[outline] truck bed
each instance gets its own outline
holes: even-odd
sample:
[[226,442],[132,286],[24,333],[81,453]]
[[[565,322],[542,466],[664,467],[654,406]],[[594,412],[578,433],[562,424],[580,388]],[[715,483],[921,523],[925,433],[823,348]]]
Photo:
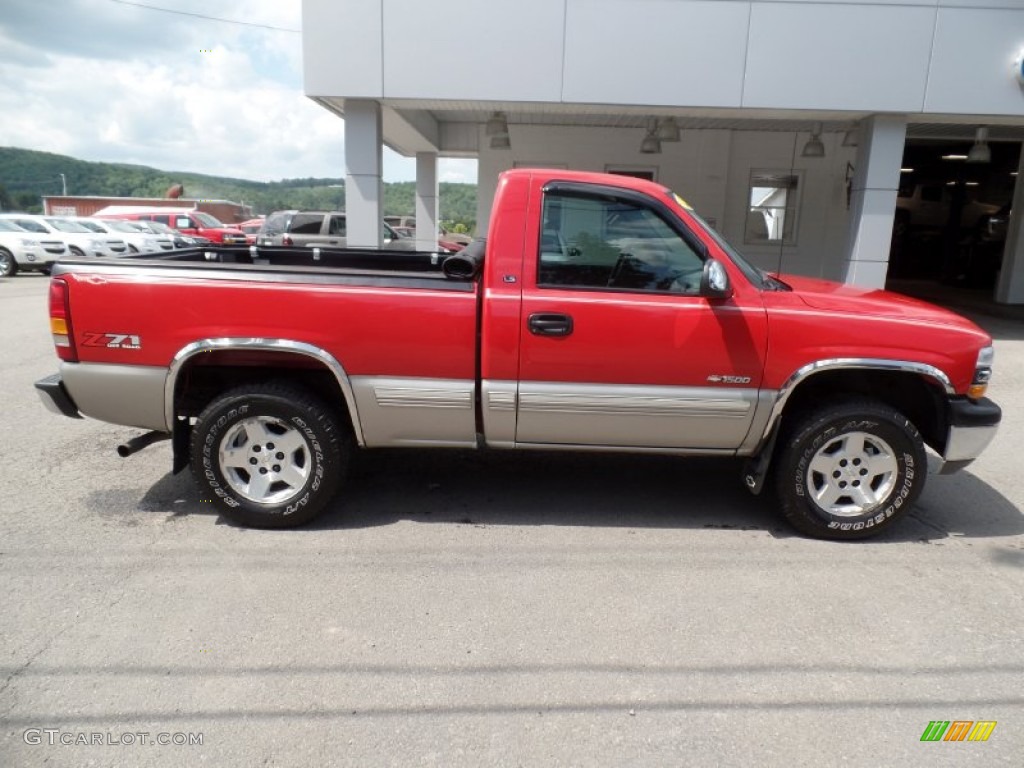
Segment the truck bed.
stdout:
[[[397,284],[414,288],[417,281],[429,281],[421,284],[440,290],[472,290],[472,278],[447,277],[441,269],[445,256],[437,253],[384,250],[211,245],[152,254],[138,254],[117,258],[86,258],[61,260],[58,266],[71,268],[120,268],[130,265],[133,270],[155,270],[161,274],[184,267],[199,270],[205,275],[217,270],[222,278],[246,279],[260,272],[262,280],[274,279],[268,275],[280,274],[285,281],[305,274],[315,281],[317,276],[350,277],[362,284]],[[413,283],[400,278],[414,278]]]

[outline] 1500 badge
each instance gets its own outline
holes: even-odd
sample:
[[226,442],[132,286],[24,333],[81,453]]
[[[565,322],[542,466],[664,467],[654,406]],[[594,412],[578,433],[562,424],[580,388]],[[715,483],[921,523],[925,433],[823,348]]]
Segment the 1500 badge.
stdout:
[[709,375],[706,381],[713,383],[738,384],[747,384],[751,382],[751,377],[723,375]]
[[127,334],[115,333],[105,333],[85,332],[83,335],[82,346],[91,347],[99,347],[111,349],[141,349],[141,340],[140,336]]

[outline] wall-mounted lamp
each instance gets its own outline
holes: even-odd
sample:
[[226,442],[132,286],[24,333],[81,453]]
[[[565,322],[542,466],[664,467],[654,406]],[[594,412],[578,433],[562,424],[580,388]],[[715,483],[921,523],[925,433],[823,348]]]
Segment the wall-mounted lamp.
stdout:
[[801,156],[807,158],[820,158],[825,156],[825,149],[820,137],[822,130],[822,123],[815,123],[810,137],[804,146]]
[[975,136],[975,141],[968,153],[966,160],[968,163],[981,164],[986,164],[991,162],[991,150],[987,143],[988,131],[988,127],[978,127]]

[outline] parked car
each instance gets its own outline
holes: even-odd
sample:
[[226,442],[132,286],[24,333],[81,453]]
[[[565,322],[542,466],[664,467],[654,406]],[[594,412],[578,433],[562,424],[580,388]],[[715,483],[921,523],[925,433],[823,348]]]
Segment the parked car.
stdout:
[[245,234],[247,243],[251,245],[256,243],[258,235],[263,225],[264,220],[262,217],[245,221],[237,225],[240,230]]
[[178,230],[183,234],[205,238],[211,242],[227,244],[246,244],[245,234],[238,228],[226,225],[210,214],[193,209],[159,208],[141,208],[134,206],[109,206],[97,212],[96,218],[157,221]]
[[205,238],[185,235],[169,226],[160,222],[145,220],[138,220],[136,221],[128,221],[127,223],[140,228],[143,231],[170,238],[173,244],[174,248],[185,248],[206,245],[212,242]]
[[126,242],[130,253],[152,253],[174,249],[174,242],[165,235],[157,235],[145,232],[129,221],[110,219],[106,220],[86,217],[63,217],[67,220],[76,222],[94,232],[121,238]]
[[306,523],[328,506],[357,447],[615,450],[746,458],[741,480],[754,494],[772,488],[779,512],[800,532],[822,538],[853,539],[880,533],[908,514],[927,481],[929,446],[945,474],[968,466],[995,437],[1002,411],[984,396],[993,372],[993,338],[974,323],[947,310],[888,292],[757,270],[678,197],[651,181],[607,174],[517,168],[500,175],[491,215],[491,239],[440,260],[430,253],[265,247],[256,255],[225,247],[157,255],[162,268],[131,263],[56,265],[48,296],[60,372],[35,384],[45,404],[56,412],[151,430],[122,445],[121,456],[171,437],[174,472],[191,465],[202,496],[232,521],[265,528]]
[[67,246],[63,240],[42,237],[19,226],[11,220],[0,218],[0,277],[11,277],[21,270],[48,273],[53,265],[59,258],[68,255]]
[[3,213],[0,217],[13,222],[23,229],[44,236],[49,240],[62,240],[66,245],[70,255],[78,257],[91,256],[99,257],[124,255],[128,250],[124,240],[93,232],[79,224],[58,218],[29,214]]
[[[938,234],[946,225],[949,218],[954,188],[945,183],[911,183],[901,185],[897,195],[894,226],[897,237],[905,236],[912,231],[918,231],[927,234]],[[964,201],[961,211],[960,229],[973,230],[984,217],[996,213],[999,207],[968,198]]]
[[[285,210],[271,213],[265,220],[258,236],[258,244],[264,246],[294,246],[347,248],[346,213],[334,211],[311,211]],[[385,222],[381,222],[383,244],[391,249],[405,251],[415,251],[415,240],[402,237]],[[448,249],[438,249],[446,253]]]
[[[453,250],[457,251],[471,243],[474,238],[470,235],[451,231],[442,226],[439,230],[438,242]],[[404,235],[415,237],[416,221],[415,216],[404,216],[388,215],[383,218],[385,222]],[[453,244],[458,247],[451,248]]]
[[[447,238],[439,236],[437,242],[439,248],[454,253],[462,250],[466,247],[463,243],[454,241]],[[415,239],[416,233],[414,228],[400,226],[398,227],[392,227],[393,231],[403,238]]]

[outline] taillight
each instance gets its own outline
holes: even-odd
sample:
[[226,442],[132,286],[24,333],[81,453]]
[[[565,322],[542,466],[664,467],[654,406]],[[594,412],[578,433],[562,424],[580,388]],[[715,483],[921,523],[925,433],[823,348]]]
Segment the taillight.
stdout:
[[77,362],[77,352],[75,347],[69,307],[68,287],[65,281],[55,277],[50,283],[49,292],[49,309],[51,333],[58,357],[62,360],[70,362]]
[[282,245],[287,246],[291,246],[294,244],[292,239],[288,234],[282,236]]

